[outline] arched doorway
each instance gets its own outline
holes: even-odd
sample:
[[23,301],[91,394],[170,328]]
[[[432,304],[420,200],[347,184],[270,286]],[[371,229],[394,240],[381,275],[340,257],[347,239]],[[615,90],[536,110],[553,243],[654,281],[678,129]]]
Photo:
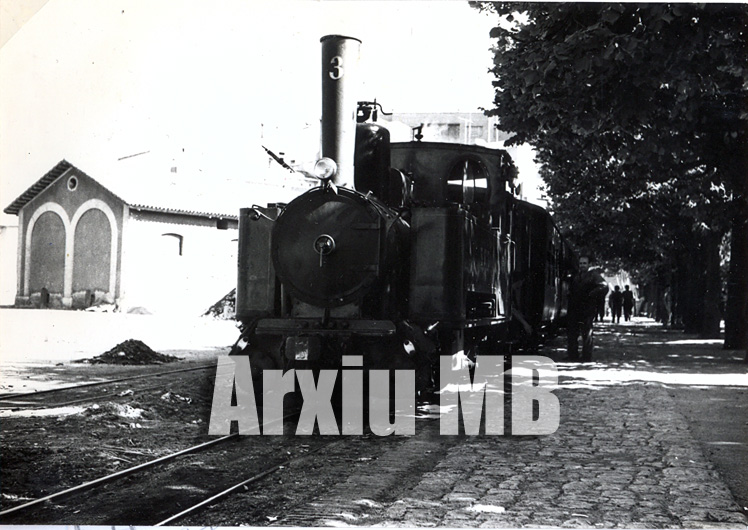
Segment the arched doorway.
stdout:
[[30,294],[41,293],[44,288],[49,295],[51,299],[63,297],[64,291],[65,245],[65,227],[62,219],[56,212],[48,211],[41,214],[34,224],[31,236],[28,270],[28,285]]
[[103,211],[93,208],[86,211],[76,223],[74,237],[73,280],[72,285],[73,305],[85,307],[90,306],[98,300],[97,293],[101,295],[109,291],[111,263],[111,245],[112,233],[109,220]]

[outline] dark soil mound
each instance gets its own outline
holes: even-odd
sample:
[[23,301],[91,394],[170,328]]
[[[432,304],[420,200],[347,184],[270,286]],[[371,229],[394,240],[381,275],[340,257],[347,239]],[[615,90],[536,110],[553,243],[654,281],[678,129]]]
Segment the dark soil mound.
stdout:
[[210,307],[202,316],[210,316],[217,319],[228,320],[233,320],[235,316],[236,289],[232,289],[229,293]]
[[161,354],[154,351],[140,340],[128,339],[106,352],[96,357],[79,361],[94,364],[146,365],[147,364],[160,364],[178,361],[180,359],[174,356]]

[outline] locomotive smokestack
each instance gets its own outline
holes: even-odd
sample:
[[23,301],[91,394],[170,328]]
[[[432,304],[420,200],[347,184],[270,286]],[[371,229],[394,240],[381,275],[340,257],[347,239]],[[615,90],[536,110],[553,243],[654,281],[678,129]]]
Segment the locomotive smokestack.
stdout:
[[358,66],[361,41],[355,38],[337,35],[329,35],[321,38],[322,50],[322,111],[321,134],[321,155],[330,158],[337,163],[338,171],[332,182],[337,185],[353,188],[357,101],[354,89],[357,81],[356,74]]

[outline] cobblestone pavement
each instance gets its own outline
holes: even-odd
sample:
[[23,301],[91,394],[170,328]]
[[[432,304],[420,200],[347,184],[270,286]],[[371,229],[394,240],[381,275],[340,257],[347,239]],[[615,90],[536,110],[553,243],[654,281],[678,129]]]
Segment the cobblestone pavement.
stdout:
[[[597,370],[612,373],[621,368],[619,360],[623,352],[642,369],[642,380],[600,385],[578,385],[568,378],[555,393],[561,404],[560,427],[552,436],[464,436],[446,449],[435,430],[418,435],[390,452],[369,475],[350,478],[312,504],[302,508],[306,524],[330,526],[360,525],[421,527],[542,528],[748,528],[748,519],[690,431],[689,425],[660,377],[675,373],[681,381],[685,372],[724,375],[730,380],[745,375],[746,367],[733,358],[687,368],[683,348],[657,350],[652,337],[622,338],[621,333],[609,332],[599,343]],[[424,472],[416,483],[388,499],[381,490],[392,485],[392,475],[404,469],[386,462],[411,462],[419,452],[446,451],[434,467]],[[611,346],[624,344],[626,348],[613,351]],[[746,417],[729,420],[745,422]],[[673,359],[683,361],[674,367]]]
[[729,491],[692,438],[686,423],[663,388],[652,385],[633,385],[597,390],[558,391],[562,413],[560,429],[553,435],[529,438],[513,437],[492,437],[466,438],[466,443],[454,448],[412,491],[409,496],[393,503],[386,511],[384,526],[511,527],[532,526],[636,528],[743,528],[747,522]]

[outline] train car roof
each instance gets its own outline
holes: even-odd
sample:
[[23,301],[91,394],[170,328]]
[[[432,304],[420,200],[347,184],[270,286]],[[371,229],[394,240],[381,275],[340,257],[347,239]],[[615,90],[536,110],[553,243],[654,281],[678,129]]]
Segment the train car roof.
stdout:
[[450,193],[450,186],[462,186],[469,180],[475,188],[479,187],[503,191],[506,182],[512,182],[516,177],[517,171],[514,163],[508,152],[502,149],[474,145],[440,142],[393,142],[391,146],[391,166],[412,176],[415,183],[413,199],[422,204],[440,205],[449,200],[463,201]]
[[413,141],[408,142],[391,142],[391,149],[416,148],[444,150],[459,150],[465,152],[481,153],[487,155],[494,155],[501,153],[511,158],[508,152],[504,149],[487,147],[474,144],[466,144],[446,142],[431,142],[427,141],[423,142]]
[[522,207],[530,210],[534,210],[534,213],[541,213],[550,216],[550,214],[547,209],[543,207],[533,203],[520,199],[515,198],[515,202]]

